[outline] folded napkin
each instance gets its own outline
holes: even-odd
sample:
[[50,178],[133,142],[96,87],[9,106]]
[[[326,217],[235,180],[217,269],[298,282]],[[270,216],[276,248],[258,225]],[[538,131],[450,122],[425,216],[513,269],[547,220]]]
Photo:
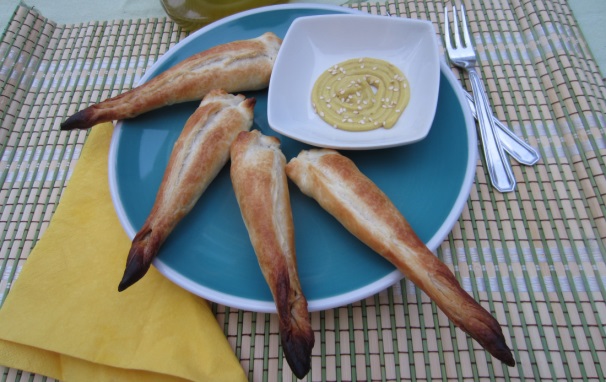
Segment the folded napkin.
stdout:
[[117,291],[131,242],[122,229],[112,207],[107,180],[107,157],[113,126],[109,123],[94,127],[88,138],[72,177],[48,228],[30,255],[0,311],[0,364],[66,381],[245,381],[245,374],[211,311],[207,302],[174,285],[152,268],[142,280],[124,292]]

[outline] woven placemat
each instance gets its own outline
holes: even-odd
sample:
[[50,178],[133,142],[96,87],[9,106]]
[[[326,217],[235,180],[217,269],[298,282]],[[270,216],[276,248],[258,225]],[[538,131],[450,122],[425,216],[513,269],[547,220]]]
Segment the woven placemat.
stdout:
[[[606,86],[565,0],[531,0],[492,1],[472,0],[465,3],[479,53],[482,74],[497,116],[542,153],[541,163],[531,167],[512,164],[518,184],[516,193],[501,194],[491,189],[482,158],[478,158],[476,181],[458,223],[436,253],[453,270],[465,289],[500,321],[518,364],[510,369],[490,357],[474,341],[453,326],[419,289],[405,280],[370,298],[341,308],[312,313],[312,323],[317,337],[308,381],[395,380],[606,380],[606,331],[602,323],[606,313],[606,182],[604,157],[606,153]],[[59,123],[77,110],[130,88],[163,53],[186,36],[172,21],[162,18],[59,26],[28,7],[18,7],[0,43],[0,206],[0,303],[4,300],[33,246],[46,228],[86,140],[87,132],[59,132]],[[280,349],[277,317],[213,304],[213,310],[250,380],[294,380]],[[417,0],[355,5],[370,13],[432,20],[441,37],[444,3]],[[45,380],[28,372],[0,367],[0,380]],[[468,89],[467,77],[455,70]]]

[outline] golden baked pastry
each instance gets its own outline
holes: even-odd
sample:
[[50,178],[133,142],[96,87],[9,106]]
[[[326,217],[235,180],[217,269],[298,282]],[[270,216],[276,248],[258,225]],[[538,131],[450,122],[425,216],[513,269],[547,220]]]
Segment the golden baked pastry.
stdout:
[[284,355],[294,374],[299,378],[303,378],[311,368],[311,353],[314,343],[314,334],[311,327],[307,304],[299,280],[296,261],[294,230],[287,180],[285,172],[286,160],[279,147],[280,142],[277,138],[266,136],[256,131],[240,133],[231,148],[231,167],[230,172],[233,186],[240,209],[261,269],[275,302],[279,319],[279,327]]
[[212,90],[202,101],[199,107],[187,121],[174,146],[152,209],[143,226],[134,238],[128,256],[123,278],[119,285],[119,291],[123,291],[144,276],[163,243],[177,224],[193,207],[204,191],[228,161],[230,145],[241,131],[247,131],[252,127],[255,98],[246,98],[242,95],[231,95],[222,90]]
[[282,40],[270,31],[256,38],[236,41],[216,46],[192,56],[179,63],[141,85],[117,96],[90,106],[74,114],[61,124],[61,130],[87,129],[99,123],[136,117],[144,113],[164,106],[182,102],[200,100],[212,89],[222,89],[229,93],[233,93],[263,89],[268,86],[271,73],[276,56]]
[[489,353],[509,366],[515,366],[515,361],[510,350],[506,344],[501,327],[494,317],[474,300],[460,285],[451,270],[433,254],[417,236],[407,221],[389,199],[371,180],[361,173],[352,161],[334,150],[322,149],[314,149],[308,151],[304,151],[290,161],[286,167],[286,172],[289,178],[296,183],[303,193],[313,198],[328,212],[332,215],[350,232],[376,252],[392,263],[403,275],[424,291],[449,318],[456,325],[480,343]]

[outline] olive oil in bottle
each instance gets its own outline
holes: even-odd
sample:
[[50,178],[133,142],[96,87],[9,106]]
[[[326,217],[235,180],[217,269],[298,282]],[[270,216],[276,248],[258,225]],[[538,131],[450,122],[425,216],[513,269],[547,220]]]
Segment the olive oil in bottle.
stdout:
[[254,8],[286,2],[275,0],[160,0],[163,7],[169,17],[185,30],[190,31],[196,30],[214,21],[235,13]]

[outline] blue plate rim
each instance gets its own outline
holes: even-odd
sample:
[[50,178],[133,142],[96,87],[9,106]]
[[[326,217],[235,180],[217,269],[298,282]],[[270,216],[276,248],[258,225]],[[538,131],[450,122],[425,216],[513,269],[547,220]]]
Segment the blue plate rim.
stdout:
[[[425,245],[434,253],[448,235],[460,216],[468,198],[474,181],[478,151],[475,125],[461,85],[443,59],[440,60],[440,70],[455,93],[459,105],[463,110],[463,115],[468,137],[467,142],[468,156],[461,188],[450,212],[444,222],[432,237]],[[275,303],[231,295],[202,285],[182,275],[163,262],[160,258],[156,258],[153,263],[157,270],[171,281],[189,292],[214,302],[242,310],[264,313],[276,313]],[[193,33],[173,46],[148,69],[138,82],[137,86],[149,80],[158,68],[176,52],[191,41],[213,29],[247,16],[277,10],[323,10],[347,13],[364,13],[359,11],[338,6],[318,4],[283,4],[258,8],[230,16],[208,25]],[[349,292],[326,298],[308,300],[308,311],[319,311],[343,306],[369,297],[391,286],[404,277],[398,270],[394,271],[379,279]],[[128,237],[132,240],[137,233],[126,213],[119,194],[117,174],[117,158],[123,122],[117,121],[111,140],[108,161],[108,178],[112,202],[119,220]]]

